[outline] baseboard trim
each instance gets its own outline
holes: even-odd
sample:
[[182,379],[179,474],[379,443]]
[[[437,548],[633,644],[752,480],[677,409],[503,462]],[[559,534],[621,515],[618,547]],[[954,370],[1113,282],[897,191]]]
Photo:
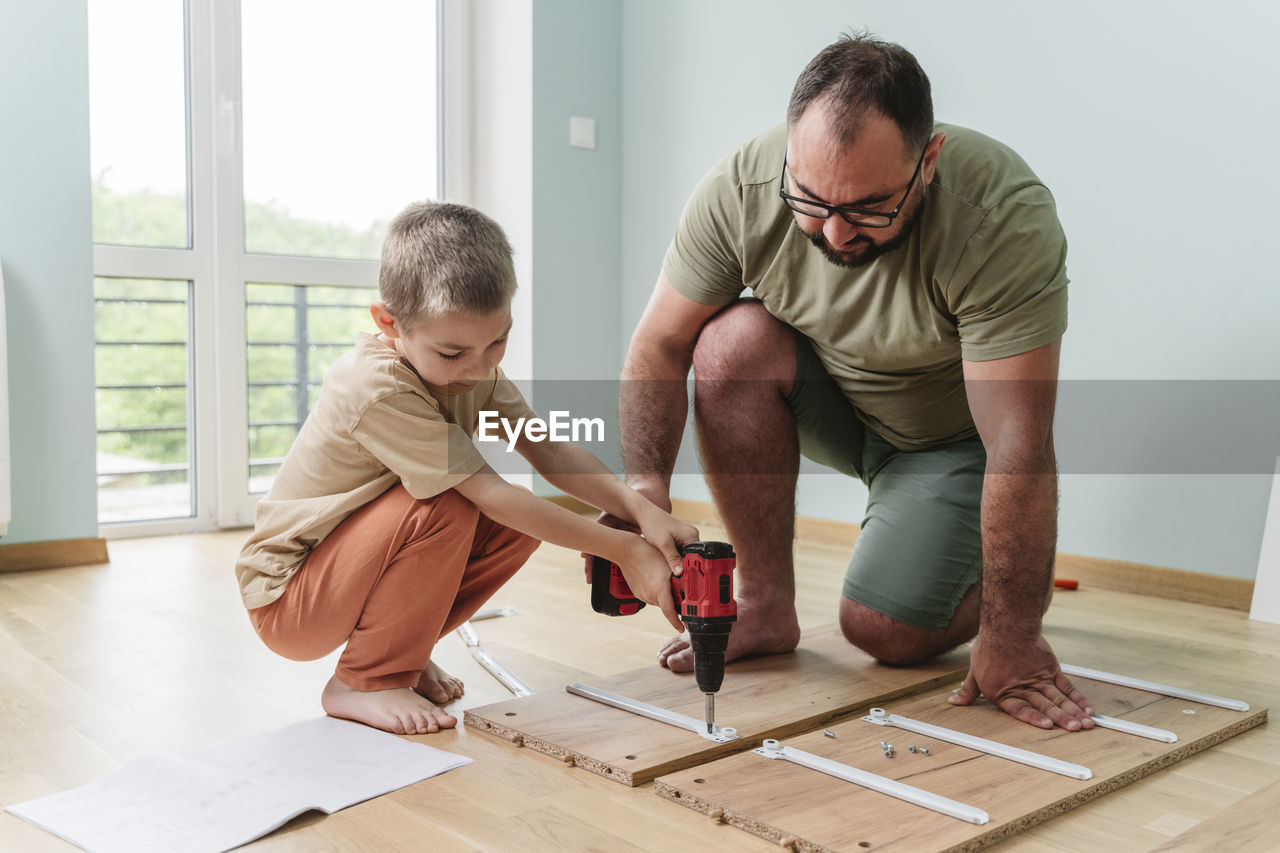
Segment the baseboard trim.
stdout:
[[99,537],[41,541],[0,545],[0,572],[5,572],[101,564],[109,562],[106,540]]
[[1246,612],[1250,610],[1255,580],[1058,552],[1055,571],[1057,577],[1078,580],[1083,588],[1093,585],[1103,589],[1140,594],[1238,610]]
[[600,510],[572,496],[563,494],[558,494],[544,497],[550,502],[582,515],[599,515]]
[[[1250,610],[1254,586],[1254,580],[1058,552],[1056,556],[1055,573],[1057,577],[1078,580],[1082,589],[1095,588],[1146,595],[1244,611]],[[859,532],[859,524],[799,516],[796,520],[796,538],[804,541],[851,547]],[[722,526],[713,503],[677,499],[672,501],[674,514],[698,526]]]

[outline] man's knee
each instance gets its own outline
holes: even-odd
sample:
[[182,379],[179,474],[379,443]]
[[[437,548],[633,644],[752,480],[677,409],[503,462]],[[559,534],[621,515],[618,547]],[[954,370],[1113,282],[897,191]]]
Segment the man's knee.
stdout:
[[795,376],[795,341],[792,328],[771,315],[758,300],[742,300],[724,308],[705,323],[694,346],[693,359],[695,376],[701,380],[741,379],[762,380],[784,380],[790,388]]
[[936,631],[925,629],[900,621],[846,597],[842,599],[839,616],[841,630],[848,641],[883,664],[895,666],[905,666],[924,662],[960,644],[946,631]]

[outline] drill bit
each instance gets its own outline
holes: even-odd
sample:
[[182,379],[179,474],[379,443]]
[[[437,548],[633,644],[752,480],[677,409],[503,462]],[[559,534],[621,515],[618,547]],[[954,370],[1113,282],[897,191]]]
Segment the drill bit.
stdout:
[[707,725],[707,734],[713,734],[714,732],[715,701],[714,703],[715,693],[705,693],[705,714]]

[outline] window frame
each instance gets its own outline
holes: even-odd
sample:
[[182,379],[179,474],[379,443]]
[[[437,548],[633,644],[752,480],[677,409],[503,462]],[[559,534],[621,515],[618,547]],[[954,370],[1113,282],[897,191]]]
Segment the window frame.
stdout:
[[[94,276],[175,279],[190,281],[190,363],[188,395],[189,458],[194,504],[194,515],[177,518],[99,524],[99,536],[111,538],[207,531],[252,525],[260,495],[249,494],[248,400],[245,286],[249,283],[340,286],[377,289],[378,261],[247,254],[243,244],[243,152],[241,119],[240,0],[185,0],[188,198],[191,245],[186,249],[93,244]],[[436,0],[438,176],[440,196],[462,201],[469,199],[469,14],[465,0]]]

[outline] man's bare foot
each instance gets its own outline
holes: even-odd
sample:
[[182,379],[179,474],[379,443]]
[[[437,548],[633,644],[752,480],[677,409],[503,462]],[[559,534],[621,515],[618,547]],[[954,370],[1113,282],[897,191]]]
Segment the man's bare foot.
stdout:
[[433,662],[429,661],[428,665],[423,671],[418,683],[414,688],[415,692],[434,703],[445,704],[462,696],[464,692],[464,685],[461,680],[447,673]]
[[458,720],[409,688],[400,688],[372,691],[359,691],[339,681],[335,674],[326,685],[322,693],[322,707],[331,716],[357,721],[396,734],[424,734],[455,726]]
[[[800,629],[793,604],[773,607],[752,608],[740,603],[738,617],[731,630],[726,653],[726,662],[749,655],[761,655],[782,653],[794,650],[799,643]],[[687,632],[669,639],[658,654],[659,664],[676,672],[688,672],[694,669],[694,658]]]

